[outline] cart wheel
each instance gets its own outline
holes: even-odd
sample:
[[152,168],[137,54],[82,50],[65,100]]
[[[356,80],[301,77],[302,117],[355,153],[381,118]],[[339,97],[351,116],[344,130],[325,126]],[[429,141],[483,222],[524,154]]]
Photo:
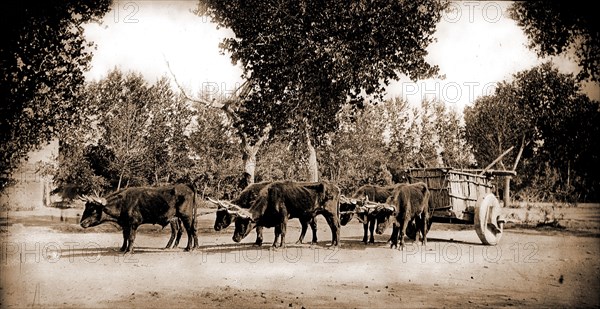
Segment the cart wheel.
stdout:
[[479,199],[475,208],[475,214],[474,223],[477,234],[484,245],[496,245],[499,241],[502,235],[504,222],[500,217],[501,215],[501,208],[498,200],[491,192],[484,197]]

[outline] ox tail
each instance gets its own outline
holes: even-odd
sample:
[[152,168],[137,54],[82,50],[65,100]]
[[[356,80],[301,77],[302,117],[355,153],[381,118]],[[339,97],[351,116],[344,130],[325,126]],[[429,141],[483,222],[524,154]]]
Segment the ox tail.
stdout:
[[197,219],[197,207],[196,203],[197,197],[197,193],[196,186],[192,183],[190,186],[193,192],[192,203],[193,210],[192,211],[193,215],[192,222],[192,226],[195,232],[197,229],[197,223],[196,225]]

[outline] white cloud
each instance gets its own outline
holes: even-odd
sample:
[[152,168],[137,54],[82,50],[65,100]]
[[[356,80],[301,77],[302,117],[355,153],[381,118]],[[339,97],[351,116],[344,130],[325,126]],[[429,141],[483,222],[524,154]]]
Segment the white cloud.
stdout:
[[118,1],[113,4],[112,10],[105,16],[103,25],[90,24],[86,27],[86,36],[98,45],[92,60],[92,68],[85,77],[91,80],[103,78],[115,65],[125,71],[132,70],[140,72],[151,82],[162,76],[169,76],[165,58],[168,62],[180,83],[194,92],[200,91],[202,84],[209,83],[219,85],[219,87],[234,88],[241,80],[241,70],[232,64],[228,55],[221,55],[217,44],[230,33],[225,30],[217,30],[216,25],[192,13],[197,1],[146,1],[132,2]]

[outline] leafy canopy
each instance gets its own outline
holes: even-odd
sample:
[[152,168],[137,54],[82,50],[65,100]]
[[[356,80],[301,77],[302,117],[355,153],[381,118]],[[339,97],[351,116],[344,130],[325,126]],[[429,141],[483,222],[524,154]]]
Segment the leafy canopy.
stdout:
[[0,174],[9,174],[30,151],[39,145],[76,126],[82,121],[81,112],[86,106],[76,98],[84,82],[83,72],[87,69],[93,53],[87,48],[92,45],[84,39],[82,24],[98,20],[110,9],[111,0],[87,2],[75,0],[51,0],[35,3],[24,1],[11,1],[3,4],[0,17],[3,38],[0,47],[0,58],[2,62],[0,66],[0,95],[2,102],[0,106]]
[[[466,138],[473,147],[474,154],[478,162],[487,164],[505,150],[512,146],[526,145],[523,154],[523,164],[519,165],[517,181],[526,185],[542,173],[549,177],[556,177],[552,184],[554,194],[564,189],[570,194],[574,190],[583,195],[583,199],[598,199],[597,193],[600,158],[597,153],[600,115],[599,102],[590,100],[581,90],[577,79],[571,74],[560,73],[550,61],[531,69],[515,73],[512,80],[499,83],[494,95],[479,98],[472,106],[465,108]],[[514,151],[505,158],[511,165],[506,167],[511,170],[517,152]]]
[[245,78],[253,82],[253,90],[247,99],[241,112],[242,119],[246,119],[245,131],[256,132],[270,123],[274,132],[307,127],[315,138],[338,127],[335,115],[347,101],[357,107],[362,107],[365,101],[382,101],[386,84],[404,74],[414,80],[434,76],[438,71],[438,67],[428,64],[425,60],[427,46],[434,40],[432,36],[445,6],[443,2],[426,0],[410,1],[315,1],[284,0],[275,2],[262,0],[244,1],[201,0],[196,14],[209,16],[218,26],[231,29],[236,36],[224,39],[221,45],[222,50],[231,54],[232,61],[242,66]]
[[564,1],[518,1],[511,6],[509,12],[523,30],[529,39],[529,47],[536,50],[539,56],[552,56],[561,54],[573,48],[582,70],[577,76],[578,80],[589,79],[596,82],[600,80],[600,31],[597,20],[597,11],[588,6]]

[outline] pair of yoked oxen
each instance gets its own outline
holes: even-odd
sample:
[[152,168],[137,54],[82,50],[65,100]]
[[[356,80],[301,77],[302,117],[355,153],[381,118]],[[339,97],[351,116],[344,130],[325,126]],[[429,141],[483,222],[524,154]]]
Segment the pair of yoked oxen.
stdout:
[[[331,229],[332,237],[331,246],[339,246],[340,225],[346,225],[355,215],[363,223],[365,232],[363,242],[367,243],[367,225],[371,232],[370,243],[374,242],[373,234],[374,226],[377,221],[377,233],[382,234],[390,222],[394,221],[391,239],[391,247],[396,247],[400,239],[400,248],[404,248],[404,234],[416,240],[417,229],[421,234],[422,243],[426,245],[426,236],[429,225],[429,192],[425,183],[401,184],[386,187],[368,186],[360,187],[350,199],[341,195],[339,186],[327,181],[309,182],[275,181],[250,184],[233,201],[208,200],[218,205],[214,229],[219,231],[234,223],[235,229],[232,239],[238,243],[256,228],[257,232],[256,245],[262,245],[262,228],[274,228],[275,232],[274,246],[285,246],[285,238],[288,219],[296,218],[300,220],[302,231],[297,243],[302,243],[309,224],[313,232],[312,243],[317,244],[316,226],[316,216],[323,215]],[[123,244],[120,251],[132,252],[137,229],[142,224],[158,224],[164,227],[170,223],[172,234],[166,248],[177,247],[184,227],[187,232],[188,240],[186,251],[199,247],[196,231],[196,193],[192,186],[181,184],[158,187],[134,187],[114,192],[103,198],[84,196],[80,198],[86,202],[80,225],[85,228],[95,226],[104,222],[114,222],[123,229]]]

